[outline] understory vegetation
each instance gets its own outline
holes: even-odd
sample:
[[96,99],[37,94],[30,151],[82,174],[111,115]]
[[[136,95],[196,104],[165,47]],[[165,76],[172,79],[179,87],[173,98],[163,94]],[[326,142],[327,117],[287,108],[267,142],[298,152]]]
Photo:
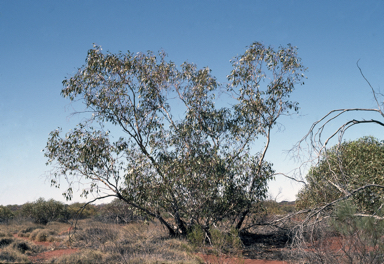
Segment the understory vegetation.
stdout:
[[[115,200],[108,204],[90,205],[87,215],[80,218],[62,218],[58,221],[38,222],[25,213],[24,206],[29,206],[36,203],[28,203],[20,206],[10,205],[4,207],[12,209],[12,218],[0,223],[0,263],[38,263],[42,262],[55,263],[213,263],[205,256],[228,256],[235,257],[240,261],[245,258],[244,252],[253,248],[253,252],[262,252],[261,244],[257,245],[257,239],[249,234],[255,230],[250,228],[249,233],[240,233],[228,223],[223,222],[219,225],[211,228],[209,238],[200,226],[196,225],[186,238],[171,238],[166,228],[155,218],[149,219],[136,215],[132,211],[126,210],[124,214],[115,208],[119,201]],[[294,204],[278,203],[274,201],[269,201],[262,205],[264,213],[264,221],[274,215],[267,212],[282,213],[294,209]],[[79,203],[70,205],[60,204],[70,211],[74,208],[79,208]],[[59,204],[60,202],[44,201],[40,198],[39,203]],[[270,255],[266,258],[278,259],[282,257]],[[50,256],[49,253],[59,252]],[[60,255],[63,250],[67,253]],[[282,247],[285,242],[279,243]],[[53,209],[51,214],[55,214]],[[259,255],[263,258],[267,256]],[[273,239],[269,242],[274,243]]]

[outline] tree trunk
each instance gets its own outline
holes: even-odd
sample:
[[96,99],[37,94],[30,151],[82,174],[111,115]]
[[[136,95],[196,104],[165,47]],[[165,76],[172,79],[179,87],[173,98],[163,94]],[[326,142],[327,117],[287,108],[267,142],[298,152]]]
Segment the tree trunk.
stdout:
[[177,235],[177,234],[173,228],[160,216],[156,216],[156,217],[168,230],[170,238],[171,237],[176,237]]
[[241,227],[246,217],[249,212],[249,209],[247,209],[241,213],[239,220],[236,226],[236,229],[239,230],[240,230]]
[[176,212],[175,215],[175,220],[178,228],[181,232],[182,237],[187,235],[187,230],[183,221],[181,220],[178,212]]

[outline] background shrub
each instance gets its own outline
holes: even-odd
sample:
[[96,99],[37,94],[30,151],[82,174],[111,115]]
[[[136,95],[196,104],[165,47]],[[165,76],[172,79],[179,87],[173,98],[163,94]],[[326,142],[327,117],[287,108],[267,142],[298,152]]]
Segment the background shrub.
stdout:
[[135,214],[135,211],[126,203],[125,202],[118,199],[114,199],[111,203],[107,204],[99,205],[99,209],[98,214],[93,218],[96,220],[105,223],[126,224],[135,221],[144,219],[144,217],[140,217],[139,215]]
[[1,206],[0,204],[0,223],[8,223],[9,220],[13,219],[14,215],[14,214],[8,207],[4,206]]
[[46,225],[49,221],[61,221],[66,222],[69,218],[69,214],[66,207],[63,203],[51,199],[45,202],[44,198],[39,198],[38,200],[32,203],[27,203],[22,206],[21,212],[24,217],[32,219],[35,223],[40,224]]

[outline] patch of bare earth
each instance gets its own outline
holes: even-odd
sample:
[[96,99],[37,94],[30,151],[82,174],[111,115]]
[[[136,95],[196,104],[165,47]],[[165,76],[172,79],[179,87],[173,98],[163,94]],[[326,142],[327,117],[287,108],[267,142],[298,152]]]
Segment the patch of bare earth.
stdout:
[[[20,237],[16,234],[12,235],[16,238],[27,240],[34,244],[43,246],[48,250],[34,255],[28,256],[29,260],[33,262],[34,263],[43,263],[55,258],[59,257],[63,255],[67,255],[75,253],[79,251],[79,249],[75,248],[60,248],[63,246],[58,242],[49,242],[31,241],[26,237]],[[69,230],[65,232],[67,233],[71,230]]]

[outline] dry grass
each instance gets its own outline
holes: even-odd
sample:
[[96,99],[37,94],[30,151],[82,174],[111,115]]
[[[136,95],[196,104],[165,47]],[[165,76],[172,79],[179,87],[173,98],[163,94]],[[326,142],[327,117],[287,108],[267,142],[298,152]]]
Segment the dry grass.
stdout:
[[169,239],[167,231],[163,229],[159,223],[155,222],[147,224],[137,223],[133,223],[126,225],[103,224],[98,222],[82,221],[79,225],[79,230],[72,236],[70,240],[73,246],[87,249],[70,256],[63,256],[53,261],[53,263],[68,263],[72,262],[85,263],[97,262],[130,263],[200,263],[192,252],[191,248],[186,240],[174,239]]
[[[67,255],[58,256],[47,260],[51,263],[152,263],[183,263],[188,264],[205,262],[197,256],[196,252],[204,252],[204,245],[197,247],[186,239],[179,239],[169,238],[168,232],[156,221],[147,223],[132,223],[124,225],[108,224],[87,219],[83,219],[78,222],[75,230],[70,231],[70,235],[66,232],[71,225],[54,222],[44,226],[31,223],[26,223],[11,225],[0,225],[0,232],[4,234],[0,239],[0,263],[7,262],[13,262],[28,263],[28,259],[44,251],[51,251],[57,249],[64,249],[68,247],[80,249],[78,252]],[[229,253],[228,250],[223,249],[223,245],[230,243],[230,247],[234,245],[234,241],[230,241],[218,232],[216,241],[210,248],[217,248],[217,251]],[[39,246],[35,245],[40,242],[49,242],[55,240],[54,244],[43,244]],[[14,238],[13,233],[25,238]]]
[[0,263],[30,263],[28,256],[31,255],[36,254],[43,251],[43,247],[36,245],[31,242],[24,240],[13,238],[2,238],[0,241]]
[[0,252],[0,263],[30,263],[30,262],[27,256],[14,249],[6,248]]
[[51,242],[55,241],[54,235],[58,234],[57,233],[56,231],[49,229],[36,229],[30,234],[29,239],[32,240],[40,242],[44,242],[46,241]]
[[0,248],[4,248],[11,244],[14,240],[13,238],[1,238],[0,241]]

